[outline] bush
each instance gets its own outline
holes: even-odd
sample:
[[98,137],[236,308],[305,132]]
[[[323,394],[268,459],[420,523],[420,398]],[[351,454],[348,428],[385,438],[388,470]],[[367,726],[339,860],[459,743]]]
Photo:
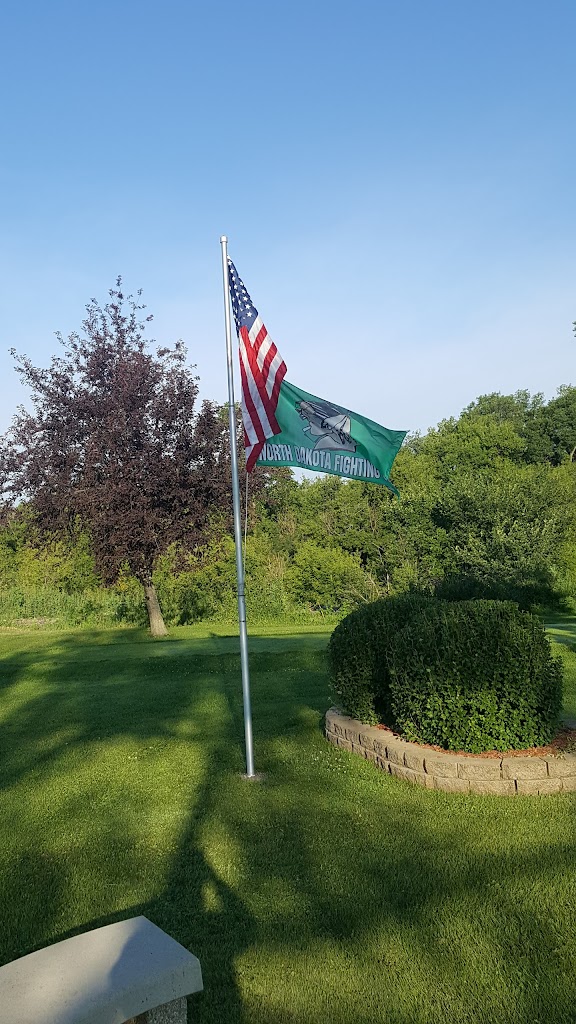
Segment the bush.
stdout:
[[433,601],[421,607],[404,628],[391,637],[387,652],[391,710],[394,724],[407,739],[417,742],[438,745],[446,749],[470,751],[520,749],[549,743],[555,734],[562,704],[562,673],[560,659],[554,658],[542,624],[536,616],[523,612],[512,602],[475,600],[456,602]]
[[374,724],[379,721],[391,722],[391,711],[387,652],[393,637],[423,606],[430,603],[432,598],[415,593],[386,598],[361,606],[345,618],[335,629],[330,640],[328,650],[331,684],[335,700],[343,712],[366,723]]
[[370,590],[370,582],[360,563],[359,557],[340,548],[322,547],[311,541],[306,541],[297,550],[292,565],[286,575],[289,596],[297,603],[316,611],[320,611],[331,614],[349,610],[359,603],[365,600]]
[[416,594],[376,601],[349,614],[333,632],[329,646],[330,681],[338,704],[344,712],[366,723],[381,722],[399,730],[407,740],[475,753],[490,749],[520,749],[549,743],[555,733],[562,704],[562,675],[560,659],[554,658],[541,621],[533,615],[522,611],[512,602],[481,600],[447,602]]
[[148,621],[141,587],[133,581],[134,585],[128,590],[115,587],[87,590],[81,593],[70,593],[51,587],[23,588],[13,587],[0,589],[0,625],[47,625],[54,628],[86,625],[107,627],[122,624],[143,625]]
[[531,611],[538,608],[558,608],[562,603],[562,597],[545,580],[523,584],[506,580],[481,580],[468,575],[454,574],[446,577],[435,585],[434,595],[441,600],[452,601],[483,600],[511,601],[517,604],[522,610]]

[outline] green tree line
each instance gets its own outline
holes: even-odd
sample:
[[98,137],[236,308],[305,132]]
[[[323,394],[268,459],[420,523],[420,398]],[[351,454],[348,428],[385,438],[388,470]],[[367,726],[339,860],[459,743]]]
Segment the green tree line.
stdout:
[[[90,299],[80,331],[58,337],[62,350],[43,368],[14,351],[15,368],[30,395],[31,412],[20,406],[0,444],[0,622],[25,620],[75,623],[148,622],[154,636],[163,636],[167,623],[186,623],[209,617],[235,619],[235,578],[231,524],[231,455],[225,413],[215,402],[198,402],[198,385],[183,342],[158,346],[145,335],[151,319],[139,297],[124,294],[119,277],[104,306]],[[364,601],[412,590],[441,591],[459,596],[504,596],[528,605],[569,603],[574,597],[574,458],[576,450],[576,389],[565,385],[551,402],[525,392],[483,395],[455,417],[422,435],[409,437],[397,457],[392,476],[402,499],[381,487],[331,477],[298,483],[289,471],[257,468],[250,478],[246,546],[247,606],[252,619],[336,618]]]
[[[245,558],[248,614],[253,621],[333,621],[361,603],[385,595],[423,589],[463,596],[503,596],[529,606],[572,608],[576,598],[576,388],[564,385],[550,402],[521,390],[512,395],[491,394],[479,397],[456,418],[447,419],[423,435],[409,436],[397,457],[391,478],[402,494],[399,500],[382,487],[328,477],[298,481],[287,471],[271,472],[257,482],[249,499]],[[147,617],[141,583],[127,559],[111,581],[100,572],[90,531],[77,520],[63,534],[40,530],[30,502],[6,509],[0,531],[0,621],[5,624],[32,621],[73,624],[146,623]],[[173,531],[174,538],[153,560],[152,577],[166,623],[183,624],[210,618],[233,622],[236,614],[234,553],[228,513],[207,503],[205,529],[193,537]]]

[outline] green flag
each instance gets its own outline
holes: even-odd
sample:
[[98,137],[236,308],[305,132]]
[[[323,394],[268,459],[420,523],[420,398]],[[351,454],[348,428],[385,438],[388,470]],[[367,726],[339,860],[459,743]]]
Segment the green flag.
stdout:
[[266,442],[256,464],[271,466],[289,466],[310,469],[343,477],[384,485],[398,494],[389,477],[392,464],[407,432],[389,430],[370,420],[335,404],[306,393],[284,379],[281,385],[275,417],[282,431]]

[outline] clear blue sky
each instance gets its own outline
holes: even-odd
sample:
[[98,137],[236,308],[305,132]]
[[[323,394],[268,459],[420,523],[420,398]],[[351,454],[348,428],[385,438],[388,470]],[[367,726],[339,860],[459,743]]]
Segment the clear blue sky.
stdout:
[[142,289],[159,343],[183,338],[200,375],[202,396],[226,399],[219,235],[228,234],[231,255],[288,366],[288,378],[306,390],[355,409],[394,429],[424,430],[484,392],[525,388],[552,396],[559,384],[576,382],[572,320],[576,320],[576,6],[573,0],[384,0],[211,3],[100,0],[99,4],[5,0],[0,17],[1,141],[0,429],[6,429],[18,401],[23,400],[8,351],[12,345],[43,365],[58,348],[53,332],[79,328],[89,297],[104,299],[119,272],[128,290]]

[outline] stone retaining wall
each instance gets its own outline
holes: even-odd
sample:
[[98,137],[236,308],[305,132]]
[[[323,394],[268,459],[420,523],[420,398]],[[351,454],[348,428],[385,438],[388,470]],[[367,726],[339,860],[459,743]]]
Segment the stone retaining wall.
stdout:
[[562,756],[508,756],[485,758],[440,751],[410,743],[382,729],[368,726],[341,714],[334,708],[326,713],[326,737],[334,745],[356,753],[373,762],[381,769],[391,774],[426,787],[451,792],[468,792],[514,796],[519,795],[541,795],[576,791],[576,753]]

